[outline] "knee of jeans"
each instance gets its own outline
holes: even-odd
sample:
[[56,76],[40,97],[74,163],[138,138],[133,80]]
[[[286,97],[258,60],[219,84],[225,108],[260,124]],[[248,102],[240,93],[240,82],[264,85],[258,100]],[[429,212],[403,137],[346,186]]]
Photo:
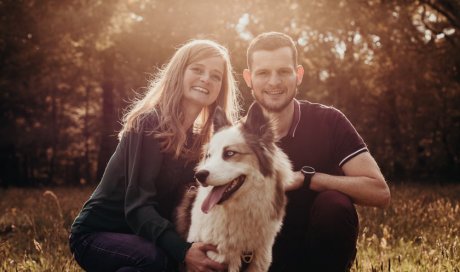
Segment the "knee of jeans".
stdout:
[[160,250],[156,250],[156,251],[142,259],[141,263],[138,265],[143,268],[141,269],[144,271],[165,271],[167,266],[168,262],[167,256],[161,251]]
[[358,220],[356,211],[354,206],[350,198],[344,194],[340,192],[336,191],[326,191],[319,193],[313,204],[311,218],[311,223],[321,227],[325,227],[332,226],[330,227],[348,225],[351,227],[358,228]]

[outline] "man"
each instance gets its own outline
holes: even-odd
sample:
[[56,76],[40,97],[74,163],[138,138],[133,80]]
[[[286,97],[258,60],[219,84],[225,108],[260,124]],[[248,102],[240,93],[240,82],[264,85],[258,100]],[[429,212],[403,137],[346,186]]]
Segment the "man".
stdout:
[[297,51],[293,40],[285,34],[274,32],[260,34],[250,43],[247,53],[248,68],[243,71],[244,80],[251,89],[255,99],[263,108],[265,114],[275,121],[280,145],[292,161],[295,171],[295,181],[287,190],[288,202],[283,227],[276,240],[273,251],[273,262],[270,271],[347,271],[352,264],[356,254],[356,243],[358,232],[358,218],[353,204],[381,207],[389,206],[390,193],[386,182],[377,164],[369,152],[364,142],[351,124],[341,112],[334,108],[305,101],[299,101],[294,98],[304,73],[303,67],[297,64]]

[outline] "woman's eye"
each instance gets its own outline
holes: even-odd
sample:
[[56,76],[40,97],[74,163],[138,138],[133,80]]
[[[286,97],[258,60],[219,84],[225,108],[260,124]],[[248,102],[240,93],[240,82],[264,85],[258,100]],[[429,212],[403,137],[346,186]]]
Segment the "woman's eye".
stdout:
[[202,73],[202,69],[201,69],[197,67],[193,67],[192,69],[191,67],[191,70],[197,73]]
[[221,77],[217,75],[213,75],[212,78],[217,81],[221,81],[222,78]]

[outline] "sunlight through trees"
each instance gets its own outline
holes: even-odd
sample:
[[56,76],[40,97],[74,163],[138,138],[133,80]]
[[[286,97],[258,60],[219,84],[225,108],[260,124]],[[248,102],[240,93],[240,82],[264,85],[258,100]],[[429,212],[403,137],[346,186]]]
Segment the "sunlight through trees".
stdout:
[[64,0],[60,1],[0,0],[0,57],[1,61],[0,84],[1,100],[0,185],[72,184],[97,182],[117,142],[116,138],[120,118],[127,103],[138,93],[142,93],[155,72],[165,63],[179,45],[192,38],[208,38],[216,40],[229,48],[246,106],[253,100],[240,75],[246,64],[246,48],[251,38],[264,31],[282,31],[292,36],[298,44],[300,62],[307,71],[297,97],[334,106],[346,113],[368,144],[371,151],[389,178],[459,178],[460,167],[460,0],[383,1],[379,0],[356,1],[332,0],[306,1],[297,0],[211,1],[162,1],[150,0],[110,1]]

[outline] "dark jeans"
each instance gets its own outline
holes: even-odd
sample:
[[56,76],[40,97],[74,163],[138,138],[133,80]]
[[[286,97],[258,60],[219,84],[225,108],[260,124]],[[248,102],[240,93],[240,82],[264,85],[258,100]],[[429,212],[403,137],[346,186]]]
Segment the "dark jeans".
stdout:
[[326,191],[319,193],[300,189],[295,192],[288,192],[289,199],[287,212],[281,233],[277,236],[273,251],[273,262],[269,272],[292,271],[349,271],[356,255],[356,244],[359,228],[358,217],[354,206],[349,197],[337,191]]
[[166,268],[168,260],[165,254],[151,242],[133,234],[129,234],[105,232],[96,232],[94,233],[79,235],[72,234],[69,239],[70,247],[76,261],[85,271],[115,271],[119,272],[136,271],[166,271]]

